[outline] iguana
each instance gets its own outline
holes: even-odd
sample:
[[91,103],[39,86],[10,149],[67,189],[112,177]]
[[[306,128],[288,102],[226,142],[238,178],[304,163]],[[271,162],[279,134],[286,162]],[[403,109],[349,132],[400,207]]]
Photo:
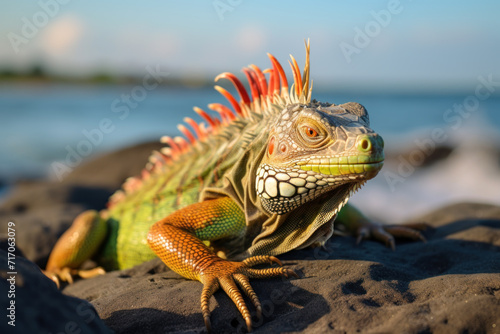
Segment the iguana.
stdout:
[[[334,219],[341,220],[360,240],[371,235],[395,248],[393,235],[424,240],[419,231],[408,227],[384,226],[372,223],[353,207],[345,206],[350,196],[368,180],[376,176],[384,162],[383,139],[369,127],[369,115],[362,105],[352,102],[339,105],[311,101],[312,83],[309,78],[309,42],[307,42],[305,67],[302,74],[293,55],[290,62],[294,82],[289,90],[285,72],[276,58],[268,54],[273,68],[263,71],[253,64],[243,70],[250,88],[250,96],[236,75],[224,72],[214,80],[227,79],[236,87],[240,101],[219,85],[215,87],[229,102],[233,110],[222,104],[210,104],[209,108],[221,114],[219,119],[199,108],[193,109],[207,122],[198,124],[190,118],[183,119],[193,130],[183,125],[178,127],[185,137],[161,138],[169,146],[153,153],[141,176],[129,178],[110,199],[106,210],[83,212],[57,242],[49,258],[45,273],[52,279],[72,282],[72,275],[87,277],[109,270],[124,269],[158,257],[171,269],[185,277],[202,282],[201,307],[205,325],[210,330],[209,299],[221,287],[235,303],[251,331],[251,316],[238,286],[246,294],[260,316],[261,304],[249,282],[249,278],[297,277],[294,271],[284,268],[275,256],[296,249],[322,245],[332,236]],[[94,257],[101,267],[88,271],[76,269],[87,259]],[[241,252],[250,256],[241,262],[225,259]],[[251,266],[268,263],[280,266],[257,270]]]

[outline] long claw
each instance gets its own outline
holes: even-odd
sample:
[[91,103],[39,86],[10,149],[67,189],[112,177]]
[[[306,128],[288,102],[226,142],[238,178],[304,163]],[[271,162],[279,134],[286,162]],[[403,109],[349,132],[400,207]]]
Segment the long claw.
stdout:
[[234,281],[230,276],[229,278],[225,277],[225,278],[220,279],[220,284],[222,288],[231,299],[238,309],[245,320],[247,325],[248,331],[251,331],[252,326],[251,317],[250,313],[238,288]]
[[234,278],[238,284],[252,302],[256,309],[258,318],[260,318],[262,313],[262,306],[255,292],[251,286],[248,278],[244,275],[240,274],[235,274]]
[[211,333],[211,322],[209,317],[204,317],[204,323],[207,330],[207,333]]
[[392,235],[396,237],[408,238],[414,240],[420,240],[424,242],[426,242],[426,240],[424,236],[418,231],[414,229],[406,227],[407,226],[387,226],[389,227],[385,227],[385,230]]
[[368,238],[370,233],[368,228],[367,227],[363,227],[359,229],[358,234],[356,241],[356,245],[359,245],[363,239],[364,239]]
[[50,272],[49,272],[42,270],[43,274],[53,281],[56,285],[59,290],[60,287],[60,281],[56,273]]
[[60,288],[62,282],[66,282],[69,284],[73,284],[74,280],[73,277],[79,277],[85,279],[94,277],[99,275],[103,275],[107,272],[101,267],[97,267],[92,269],[86,270],[74,269],[67,267],[63,267],[56,270],[47,271],[43,270],[44,275],[51,279],[56,284],[57,288]]
[[84,279],[91,278],[97,276],[106,274],[106,271],[101,267],[97,267],[92,269],[86,270],[76,270],[75,274]]
[[279,265],[279,266],[283,266],[280,260],[273,256],[269,256],[261,255],[259,256],[253,256],[244,260],[243,261],[244,264],[250,267],[260,264],[270,264],[275,263]]
[[249,268],[247,271],[249,275],[247,275],[251,278],[268,278],[275,277],[284,276],[288,278],[290,276],[298,278],[298,275],[292,270],[280,267],[275,268],[257,269]]
[[210,312],[209,306],[210,304],[210,299],[215,292],[219,289],[219,284],[216,279],[213,279],[206,283],[205,283],[202,291],[201,298],[201,303],[202,313],[207,331],[209,332],[211,331]]
[[68,282],[69,284],[73,284],[73,278],[71,274],[71,270],[68,268],[66,267],[61,270],[60,274],[59,274],[62,280]]
[[269,256],[269,260],[274,263],[278,264],[280,267],[283,266],[282,262],[277,258],[273,256]]
[[390,246],[392,250],[395,250],[395,242],[394,238],[390,233],[386,232],[382,226],[372,229],[372,233],[375,239],[382,241],[388,246]]
[[406,238],[414,240],[419,240],[426,243],[426,239],[420,231],[428,228],[428,225],[421,223],[407,224],[403,226],[401,225],[382,225],[367,221],[362,224],[362,225],[359,229],[358,227],[356,244],[358,244],[364,239],[371,237],[384,243],[394,251],[395,249],[395,238]]

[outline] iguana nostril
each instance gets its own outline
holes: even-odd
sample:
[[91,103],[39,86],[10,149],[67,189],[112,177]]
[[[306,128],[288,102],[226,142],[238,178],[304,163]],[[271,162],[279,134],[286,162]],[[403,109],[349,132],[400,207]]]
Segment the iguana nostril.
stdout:
[[362,151],[366,152],[371,150],[372,146],[371,140],[368,138],[364,138],[362,139],[361,139],[358,145],[358,149],[361,151]]

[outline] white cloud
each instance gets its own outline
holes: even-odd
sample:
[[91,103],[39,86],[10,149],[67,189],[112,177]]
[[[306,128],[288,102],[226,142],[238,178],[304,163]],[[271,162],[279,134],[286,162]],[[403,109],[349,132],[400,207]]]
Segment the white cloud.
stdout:
[[84,30],[83,24],[81,22],[78,18],[72,15],[64,15],[51,22],[41,33],[41,48],[51,57],[59,57],[66,56],[78,42],[82,37]]

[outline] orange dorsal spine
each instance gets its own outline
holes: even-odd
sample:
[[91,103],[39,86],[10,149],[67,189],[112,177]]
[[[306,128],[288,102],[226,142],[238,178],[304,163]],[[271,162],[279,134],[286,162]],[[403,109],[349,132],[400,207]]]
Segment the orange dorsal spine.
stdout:
[[[306,60],[302,75],[295,59],[291,54],[289,62],[293,77],[293,84],[291,89],[289,90],[287,77],[283,68],[277,59],[271,54],[267,54],[271,62],[272,68],[263,71],[258,67],[252,64],[242,70],[248,82],[250,90],[250,95],[239,78],[229,72],[224,72],[215,77],[216,82],[222,79],[226,79],[230,81],[238,93],[239,103],[236,97],[223,87],[217,85],[213,86],[220,94],[226,98],[232,108],[219,103],[208,104],[209,109],[216,111],[220,118],[215,117],[198,107],[193,108],[196,113],[207,122],[208,126],[203,123],[198,123],[191,118],[185,117],[184,122],[189,125],[192,131],[183,124],[178,124],[178,129],[185,137],[173,137],[165,136],[161,138],[161,142],[169,146],[152,153],[146,166],[140,176],[128,178],[124,183],[121,190],[117,191],[110,199],[108,207],[112,206],[140,188],[144,180],[150,178],[152,174],[162,172],[165,166],[173,165],[199,141],[207,141],[211,136],[220,133],[222,128],[226,127],[239,118],[248,118],[254,113],[261,113],[273,104],[286,103],[307,103],[310,99],[312,83],[309,79],[310,67],[309,63],[310,45],[309,40],[305,43],[306,51]],[[268,73],[269,77],[264,76]]]

